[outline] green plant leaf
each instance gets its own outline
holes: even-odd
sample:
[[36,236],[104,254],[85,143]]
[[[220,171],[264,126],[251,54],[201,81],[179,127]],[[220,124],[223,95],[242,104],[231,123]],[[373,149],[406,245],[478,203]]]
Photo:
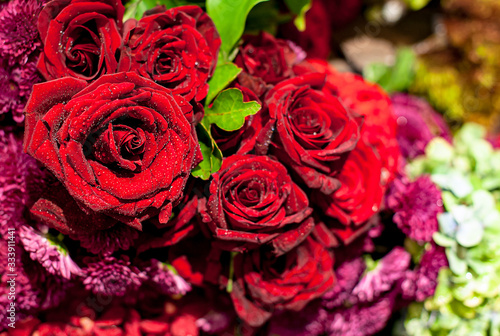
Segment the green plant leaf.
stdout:
[[[231,62],[225,62],[222,64],[218,64],[216,68],[212,77],[208,83],[209,85],[209,90],[206,99],[205,105],[208,106],[217,95],[221,91],[229,85],[238,75],[241,71],[243,70]],[[221,59],[218,60],[221,61]]]
[[431,0],[404,0],[404,1],[412,10],[416,11],[421,9],[425,7],[430,1]]
[[287,6],[292,13],[296,14],[296,18],[294,19],[294,23],[298,30],[303,32],[306,28],[305,16],[306,12],[310,9],[312,5],[312,1],[310,0],[285,0],[285,2]]
[[406,91],[413,82],[415,72],[414,70],[416,59],[414,52],[409,48],[401,48],[396,55],[396,63],[392,66],[374,63],[364,69],[363,73],[364,77],[368,80],[379,84],[385,90],[390,93],[398,91]]
[[154,3],[154,0],[133,0],[127,3],[125,12],[123,18],[123,22],[127,21],[129,19],[134,18],[138,20],[142,18],[144,12],[149,9],[154,7],[154,4],[150,3],[153,1]]
[[227,131],[233,131],[242,127],[245,121],[245,117],[257,113],[261,107],[260,104],[254,101],[250,102],[243,102],[243,93],[238,89],[233,88],[222,91],[215,100],[212,107],[205,109],[205,115],[202,122],[203,122],[207,129],[210,124],[215,124],[220,128]]
[[222,162],[222,154],[220,150],[207,129],[203,124],[198,124],[196,128],[198,136],[200,148],[203,156],[203,160],[193,169],[191,173],[194,177],[198,177],[205,180],[208,180],[212,174],[216,172],[220,169]]
[[247,16],[251,9],[257,4],[266,0],[207,0],[207,13],[212,19],[216,26],[222,41],[221,47],[220,51],[224,60],[228,60],[231,51],[242,35],[243,33]]

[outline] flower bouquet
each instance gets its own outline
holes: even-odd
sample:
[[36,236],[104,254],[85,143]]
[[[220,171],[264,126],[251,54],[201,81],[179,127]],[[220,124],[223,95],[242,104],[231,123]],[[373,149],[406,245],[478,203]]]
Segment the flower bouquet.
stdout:
[[466,126],[453,138],[445,122],[424,100],[403,94],[389,96],[384,90],[353,73],[341,73],[304,46],[305,27],[311,19],[308,1],[172,1],[132,0],[124,6],[120,0],[13,0],[0,3],[0,116],[0,217],[1,335],[249,335],[388,335],[397,324],[410,335],[460,335],[461,330],[498,336],[499,321],[499,155],[476,126]]

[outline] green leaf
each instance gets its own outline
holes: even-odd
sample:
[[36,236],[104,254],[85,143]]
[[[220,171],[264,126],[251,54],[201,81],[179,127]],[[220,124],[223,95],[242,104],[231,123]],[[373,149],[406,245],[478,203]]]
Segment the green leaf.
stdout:
[[217,95],[221,91],[229,85],[238,75],[241,71],[243,70],[231,62],[225,62],[222,64],[218,64],[216,68],[212,77],[208,83],[209,85],[209,90],[206,99],[205,105],[208,106]]
[[294,23],[298,30],[303,32],[306,28],[305,16],[306,12],[310,9],[312,5],[312,1],[310,0],[285,0],[285,2],[287,6],[291,12],[297,15],[295,19],[294,18]]
[[251,9],[257,4],[266,0],[207,0],[207,13],[212,19],[216,26],[222,41],[221,47],[220,51],[224,60],[228,60],[231,51],[242,35],[244,29],[247,16]]
[[[133,0],[126,4],[126,10],[123,17],[123,22],[127,21],[129,19],[134,18],[138,20],[142,18],[144,12],[149,9],[154,7],[155,6],[150,4],[151,0]],[[150,7],[148,6],[151,5]]]
[[404,0],[404,1],[412,10],[416,11],[421,9],[425,7],[430,1],[431,0]]
[[433,239],[437,245],[444,247],[451,247],[456,244],[455,240],[452,239],[441,233],[437,232],[436,231],[433,235]]
[[220,169],[222,162],[222,154],[220,150],[207,129],[203,124],[198,124],[196,129],[198,135],[199,143],[203,157],[203,160],[192,170],[191,174],[195,177],[200,177],[201,179],[208,180],[210,177],[210,175],[216,172]]
[[227,131],[233,131],[242,127],[245,121],[245,117],[257,113],[261,106],[256,101],[248,102],[243,102],[243,93],[238,89],[232,88],[221,92],[214,101],[213,106],[205,110],[205,115],[202,121],[207,128],[209,124],[215,124],[220,128]]
[[409,48],[401,48],[396,55],[396,63],[392,66],[374,63],[364,69],[363,73],[364,77],[368,80],[379,84],[385,90],[390,93],[398,91],[406,91],[413,82],[414,74],[414,66],[416,61],[416,57],[413,51]]

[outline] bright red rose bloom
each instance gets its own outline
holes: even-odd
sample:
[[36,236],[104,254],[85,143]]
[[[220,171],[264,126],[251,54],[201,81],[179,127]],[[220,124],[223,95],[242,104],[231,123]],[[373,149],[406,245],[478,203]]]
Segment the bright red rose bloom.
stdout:
[[346,109],[338,98],[322,90],[325,80],[325,76],[321,74],[309,74],[290,79],[282,82],[277,85],[266,95],[265,102],[269,116],[269,120],[262,130],[258,138],[256,149],[258,153],[266,151],[266,146],[270,142],[269,151],[281,161],[292,168],[308,187],[321,190],[325,194],[331,193],[340,186],[335,174],[340,170],[343,162],[348,153],[355,148],[360,135],[361,119]]
[[231,296],[236,311],[240,318],[253,327],[262,325],[270,318],[275,311],[286,310],[300,311],[312,300],[322,296],[327,291],[331,289],[336,281],[333,269],[333,258],[330,252],[309,236],[303,243],[289,253],[279,257],[266,257],[261,250],[256,250],[250,253],[237,255],[234,259],[234,281]]
[[349,155],[340,173],[336,176],[341,184],[340,188],[333,193],[328,195],[323,194],[318,191],[314,191],[312,198],[315,204],[319,205],[327,215],[338,220],[341,225],[329,228],[345,243],[350,242],[369,227],[369,219],[379,211],[381,204],[384,191],[381,184],[382,163],[376,152],[361,139],[357,146]]
[[120,0],[53,0],[45,5],[38,19],[38,28],[44,47],[37,66],[41,74],[48,80],[69,76],[90,81],[104,74],[115,73],[118,62],[117,58],[121,44],[121,36],[120,32],[124,9]]
[[101,77],[90,85],[84,81],[69,77],[35,85],[26,109],[26,124],[24,150],[37,159],[55,174],[84,211],[108,215],[140,229],[142,220],[158,214],[160,223],[166,223],[170,217],[172,207],[181,196],[191,170],[201,155],[194,128],[185,117],[193,109],[185,100],[153,82],[134,73],[119,73]]
[[213,175],[213,179],[210,185],[211,196],[206,203],[206,208],[202,210],[202,217],[218,241],[217,246],[224,250],[241,251],[254,248],[270,242],[275,254],[282,254],[292,249],[305,239],[314,227],[312,218],[306,219],[312,211],[306,195],[291,179],[287,173],[286,168],[278,162],[266,156],[244,155],[234,155],[224,159],[221,169]]
[[213,73],[216,65],[221,41],[215,26],[209,16],[196,6],[184,6],[170,9],[166,11],[157,9],[150,15],[146,15],[139,21],[132,19],[125,22],[124,35],[124,44],[119,65],[119,71],[136,71],[142,76],[153,79],[157,83],[170,89],[175,93],[182,95],[188,100],[194,99],[200,101],[205,98],[208,92],[207,82]]
[[375,148],[381,158],[383,167],[383,185],[387,186],[394,178],[398,168],[398,161],[400,157],[400,151],[396,136],[397,127],[396,116],[392,108],[390,97],[384,92],[382,88],[375,84],[367,82],[360,76],[352,73],[342,73],[338,72],[326,62],[321,60],[308,60],[293,68],[297,74],[303,73],[318,72],[327,75],[327,82],[323,90],[338,97],[352,111],[364,117],[363,132],[364,136],[368,143]]

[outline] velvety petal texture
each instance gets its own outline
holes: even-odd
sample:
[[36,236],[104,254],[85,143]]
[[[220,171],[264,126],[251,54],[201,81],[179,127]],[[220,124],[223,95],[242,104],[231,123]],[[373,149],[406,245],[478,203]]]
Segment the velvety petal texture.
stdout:
[[246,254],[238,254],[234,259],[234,282],[231,295],[235,309],[240,318],[251,326],[259,326],[265,323],[275,311],[289,310],[300,311],[312,300],[319,297],[334,286],[335,280],[332,255],[319,244],[309,237],[300,245],[286,255],[274,258],[264,255],[262,249]]
[[38,18],[38,28],[44,47],[43,51],[38,63],[38,71],[48,80],[69,76],[89,81],[93,80],[104,74],[114,73],[117,69],[119,52],[121,44],[121,36],[120,32],[124,12],[124,8],[120,0],[52,0],[46,4]]
[[295,171],[297,175],[309,188],[318,189],[327,194],[331,193],[340,187],[340,183],[335,177],[341,168],[347,154],[355,148],[360,136],[361,119],[347,110],[338,98],[322,90],[325,84],[326,78],[324,74],[314,73],[292,78],[281,82],[268,92],[265,99],[269,120],[261,130],[256,147],[257,153],[265,153],[269,148],[269,152]]
[[307,196],[291,179],[283,165],[267,156],[245,155],[234,155],[225,159],[220,170],[214,174],[210,187],[211,195],[202,209],[203,220],[218,241],[217,245],[226,250],[239,251],[255,248],[263,244],[270,243],[276,254],[280,255],[292,249],[307,237],[314,227],[313,219],[308,217],[312,211]]
[[[140,229],[142,220],[158,214],[160,223],[167,223],[171,214],[172,207],[182,195],[183,189],[191,170],[197,163],[200,151],[194,129],[185,117],[186,107],[191,107],[183,99],[151,81],[132,72],[102,76],[88,87],[85,81],[69,77],[36,85],[26,111],[26,126],[24,150],[45,165],[61,182],[83,211],[89,214],[106,215]],[[68,232],[76,232],[79,228],[73,228]]]
[[194,100],[199,101],[206,97],[208,90],[207,80],[212,76],[217,62],[218,52],[221,41],[215,26],[209,16],[196,6],[182,6],[167,10],[161,7],[152,10],[150,15],[146,15],[139,21],[132,19],[125,23],[124,34],[124,43],[118,71],[136,71],[142,76],[152,79],[157,83],[170,89],[175,93],[182,95],[188,100]]

